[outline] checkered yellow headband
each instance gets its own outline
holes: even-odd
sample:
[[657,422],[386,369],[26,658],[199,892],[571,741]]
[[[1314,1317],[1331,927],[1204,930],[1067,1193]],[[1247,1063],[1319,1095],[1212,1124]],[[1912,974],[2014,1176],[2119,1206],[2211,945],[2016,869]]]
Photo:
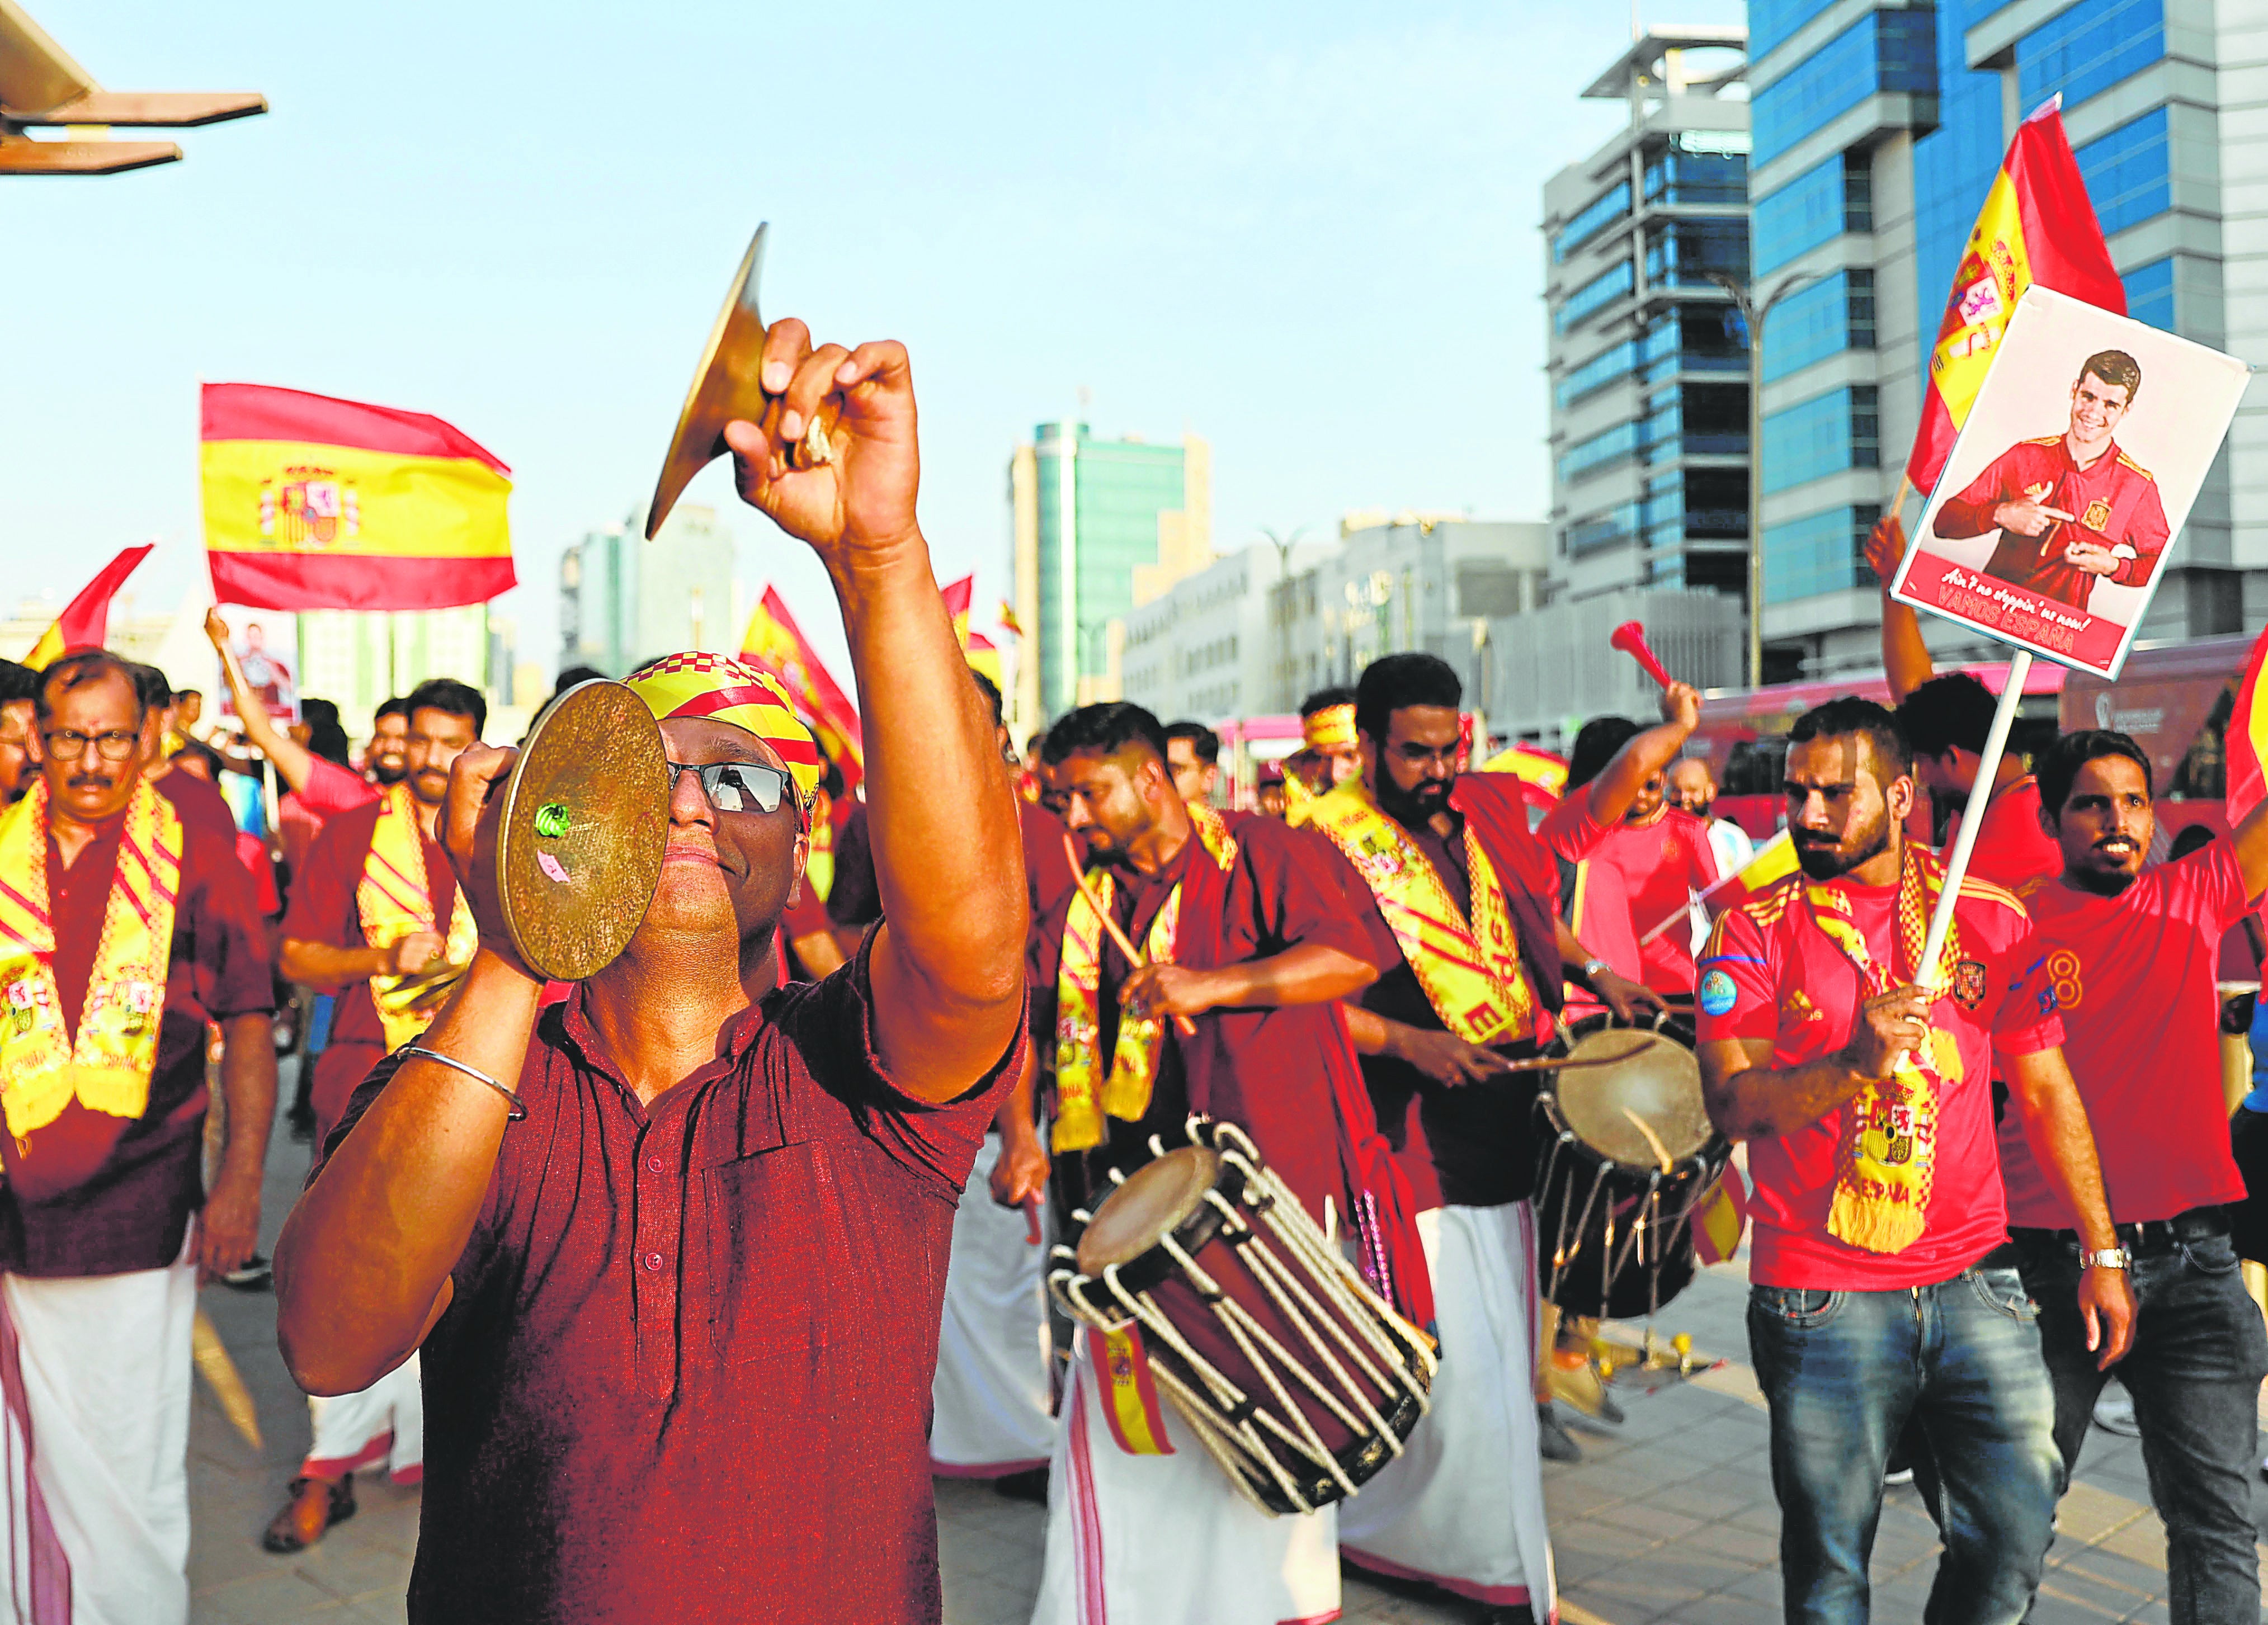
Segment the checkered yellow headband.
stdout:
[[725,655],[688,652],[663,657],[640,668],[623,680],[658,718],[707,717],[738,727],[772,746],[793,779],[802,801],[808,804],[821,774],[820,755],[811,731],[797,715],[785,688],[770,674]]
[[1343,703],[1322,708],[1303,718],[1304,744],[1309,748],[1321,749],[1353,746],[1358,742],[1352,703]]

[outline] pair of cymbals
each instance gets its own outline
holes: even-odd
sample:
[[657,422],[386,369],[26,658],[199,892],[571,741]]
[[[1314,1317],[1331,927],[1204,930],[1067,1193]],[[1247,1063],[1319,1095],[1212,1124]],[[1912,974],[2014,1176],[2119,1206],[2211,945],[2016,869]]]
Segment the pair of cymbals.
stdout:
[[659,724],[644,702],[622,683],[596,679],[570,689],[551,706],[525,742],[504,790],[496,849],[497,893],[511,942],[523,962],[546,980],[580,981],[595,974],[619,956],[643,920],[658,885],[668,832],[670,778]]

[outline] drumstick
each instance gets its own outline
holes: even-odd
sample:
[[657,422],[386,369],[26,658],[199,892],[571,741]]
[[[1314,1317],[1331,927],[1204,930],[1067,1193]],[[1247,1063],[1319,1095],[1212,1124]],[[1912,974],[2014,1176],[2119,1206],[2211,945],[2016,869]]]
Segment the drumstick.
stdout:
[[[1145,960],[1090,887],[1071,837],[1067,832],[1063,838],[1064,849],[1079,890],[1096,913],[1108,934],[1133,967],[1138,969],[1145,967]],[[1185,1036],[1196,1036],[1194,1023],[1187,1016],[1177,1015],[1173,1018],[1176,1029]]]
[[1027,1198],[1021,1205],[1027,1224],[1027,1245],[1039,1246],[1043,1239],[1040,1212],[1036,1199]]
[[1501,1070],[1506,1072],[1571,1070],[1616,1063],[1630,1059],[1641,1053],[1650,1046],[1642,1040],[1636,1047],[1614,1055],[1578,1059],[1565,1059],[1546,1056],[1503,1062]]
[[1624,1106],[1620,1108],[1624,1115],[1643,1135],[1659,1160],[1661,1173],[1667,1176],[1674,1172],[1674,1161],[1668,1152],[1665,1145],[1655,1132],[1631,1107]]

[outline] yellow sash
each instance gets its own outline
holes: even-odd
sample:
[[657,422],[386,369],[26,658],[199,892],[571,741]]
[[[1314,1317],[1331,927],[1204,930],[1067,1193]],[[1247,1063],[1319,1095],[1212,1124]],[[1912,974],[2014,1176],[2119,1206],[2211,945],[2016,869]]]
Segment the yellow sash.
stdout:
[[[384,790],[368,857],[356,895],[366,942],[373,948],[388,949],[415,932],[437,930],[425,863],[423,832],[409,787],[398,783]],[[456,891],[443,960],[426,970],[408,974],[372,976],[369,982],[389,1052],[413,1040],[429,1026],[451,987],[470,964],[477,945],[477,930],[461,886]]]
[[[1088,1150],[1103,1143],[1105,1114],[1129,1121],[1138,1121],[1148,1108],[1162,1046],[1163,1021],[1121,1012],[1112,1055],[1105,1074],[1100,1050],[1101,962],[1105,935],[1100,912],[1088,893],[1107,910],[1116,892],[1111,876],[1106,872],[1093,876],[1071,899],[1063,942],[1057,986],[1055,1149],[1058,1152]],[[1177,882],[1152,922],[1144,952],[1150,963],[1173,962],[1182,890]]]
[[1282,781],[1285,805],[1285,822],[1292,827],[1301,827],[1309,821],[1317,797],[1296,773],[1286,770]]
[[[1940,1085],[1962,1081],[1963,1070],[1955,1035],[1932,1026],[1927,1055],[1907,1055],[1889,1079],[1874,1080],[1844,1107],[1837,1182],[1827,1224],[1830,1234],[1850,1245],[1877,1254],[1901,1253],[1923,1235],[1933,1180]],[[1873,958],[1843,891],[1808,883],[1803,889],[1814,923],[1860,970],[1864,998],[1892,991],[1902,981]],[[1902,868],[1895,923],[1895,956],[1908,967],[1920,964],[1931,908],[1943,884],[1936,859],[1909,842]],[[1957,921],[1947,936],[1933,990],[1941,995],[1951,984],[1960,956]]]
[[170,803],[148,783],[138,783],[129,802],[95,959],[74,1041],[68,1040],[52,964],[56,950],[47,871],[48,790],[39,780],[27,796],[0,816],[0,1101],[8,1133],[18,1142],[55,1121],[73,1099],[91,1110],[132,1121],[147,1110],[166,987],[183,849],[182,824]]
[[1471,888],[1472,918],[1469,923],[1436,868],[1397,822],[1383,812],[1362,781],[1351,779],[1312,803],[1308,820],[1344,854],[1365,881],[1427,998],[1448,1030],[1470,1044],[1494,1044],[1526,1039],[1534,1033],[1536,1004],[1508,902],[1491,864],[1467,822],[1463,837]]

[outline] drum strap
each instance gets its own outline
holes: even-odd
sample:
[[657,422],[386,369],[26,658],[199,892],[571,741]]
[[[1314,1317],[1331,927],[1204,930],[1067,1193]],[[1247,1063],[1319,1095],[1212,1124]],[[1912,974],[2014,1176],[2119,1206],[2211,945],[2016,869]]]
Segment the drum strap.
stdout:
[[[1955,1034],[1933,1026],[1926,1053],[1906,1056],[1890,1078],[1874,1080],[1845,1105],[1836,1187],[1827,1224],[1830,1234],[1851,1246],[1878,1254],[1898,1254],[1921,1238],[1933,1189],[1939,1107],[1944,1084],[1962,1079],[1962,1066]],[[1942,871],[1933,856],[1908,842],[1901,872],[1894,928],[1894,964],[1886,967],[1874,957],[1841,890],[1809,883],[1803,889],[1812,923],[1859,970],[1863,997],[1877,996],[1904,984],[1921,959],[1932,903],[1942,888]],[[1948,989],[1960,956],[1957,921],[1947,938],[1935,985]]]
[[1432,863],[1359,780],[1351,780],[1315,802],[1309,820],[1345,856],[1364,880],[1435,1012],[1452,1033],[1470,1044],[1502,1043],[1533,1037],[1536,1023],[1536,998],[1523,960],[1513,915],[1498,876],[1468,820],[1462,833],[1472,893],[1469,923]]
[[[367,944],[373,948],[388,949],[414,932],[438,930],[428,884],[423,833],[408,785],[397,783],[385,790],[357,894],[357,906]],[[430,972],[371,977],[370,985],[389,1052],[415,1038],[429,1026],[453,984],[471,963],[477,946],[477,927],[461,886],[456,891],[443,962]]]
[[[1163,1045],[1164,1022],[1121,1013],[1107,1072],[1101,1051],[1101,975],[1105,932],[1090,890],[1102,908],[1111,908],[1116,890],[1108,872],[1093,876],[1088,886],[1072,893],[1064,926],[1057,988],[1054,1151],[1060,1152],[1091,1150],[1103,1143],[1105,1116],[1137,1122],[1148,1110]],[[1177,881],[1153,918],[1144,948],[1151,963],[1171,963],[1174,957],[1182,887]]]

